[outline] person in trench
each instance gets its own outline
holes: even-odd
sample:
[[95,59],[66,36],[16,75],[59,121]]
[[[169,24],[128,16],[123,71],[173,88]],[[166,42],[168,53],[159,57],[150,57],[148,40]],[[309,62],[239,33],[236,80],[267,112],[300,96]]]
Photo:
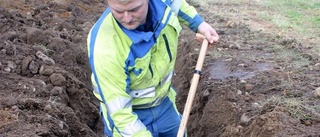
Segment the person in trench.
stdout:
[[219,37],[215,30],[199,15],[194,7],[190,5],[184,0],[107,0],[108,6],[90,30],[87,39],[88,54],[92,72],[91,78],[93,87],[93,94],[101,101],[100,106],[101,115],[104,126],[104,136],[160,137],[175,137],[178,132],[181,119],[181,115],[177,110],[175,102],[176,92],[172,84],[171,80],[174,74],[174,66],[176,62],[178,39],[179,34],[182,29],[181,24],[188,26],[193,31],[199,33],[205,36],[209,43],[214,43],[213,39],[218,39]]

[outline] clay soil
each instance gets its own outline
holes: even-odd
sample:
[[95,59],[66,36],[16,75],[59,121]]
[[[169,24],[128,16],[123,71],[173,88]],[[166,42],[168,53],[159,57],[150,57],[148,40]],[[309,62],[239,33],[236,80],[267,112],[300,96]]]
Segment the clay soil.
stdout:
[[[220,44],[209,47],[197,91],[188,122],[188,135],[192,137],[238,136],[247,137],[293,136],[320,137],[320,100],[314,91],[320,86],[320,59],[319,54],[313,52],[319,37],[311,40],[302,38],[297,35],[284,34],[276,35],[278,31],[267,23],[254,19],[255,13],[244,14],[240,16],[226,13],[236,13],[240,10],[251,8],[260,9],[258,5],[245,1],[240,4],[228,4],[222,1],[209,2],[204,3],[191,2],[211,25],[216,28],[221,37]],[[107,5],[104,1],[95,0],[0,0],[0,132],[0,137],[39,137],[61,137],[78,136],[89,137],[102,136],[103,129],[99,115],[97,100],[93,97],[90,76],[91,71],[88,63],[86,47],[87,33]],[[177,104],[181,114],[183,111],[201,44],[194,39],[194,33],[186,29],[181,33],[174,85],[178,92]]]

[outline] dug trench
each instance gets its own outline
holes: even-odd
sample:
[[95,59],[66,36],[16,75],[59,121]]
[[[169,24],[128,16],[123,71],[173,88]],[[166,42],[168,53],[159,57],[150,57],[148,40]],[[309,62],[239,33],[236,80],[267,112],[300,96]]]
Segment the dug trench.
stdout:
[[[0,137],[31,136],[61,137],[74,136],[83,136],[87,137],[102,136],[103,128],[99,115],[97,100],[93,97],[90,79],[90,69],[87,58],[86,41],[87,33],[106,6],[106,3],[97,0],[69,1],[42,1],[31,0],[24,2],[17,0],[1,0],[0,5],[0,50]],[[320,102],[310,97],[308,92],[320,84],[320,68],[308,69],[303,69],[298,73],[289,73],[293,80],[299,81],[297,86],[288,87],[278,86],[288,79],[288,73],[282,70],[281,66],[292,66],[291,62],[274,60],[275,50],[270,47],[274,45],[281,45],[296,50],[300,45],[289,39],[280,39],[259,31],[253,31],[245,24],[231,22],[225,17],[211,14],[201,7],[196,7],[207,21],[216,28],[221,37],[219,45],[211,45],[208,51],[188,122],[188,135],[194,137],[202,136],[206,137],[225,136],[287,136],[291,135],[314,136],[319,136],[319,113],[312,111],[307,111],[307,117],[294,117],[289,109],[281,106],[281,102],[274,95],[294,97],[310,101],[309,105],[317,106]],[[185,27],[179,39],[179,50],[173,83],[177,91],[177,106],[182,114],[199,52],[200,43],[194,39],[195,34]],[[319,58],[300,53],[310,62],[319,62]]]

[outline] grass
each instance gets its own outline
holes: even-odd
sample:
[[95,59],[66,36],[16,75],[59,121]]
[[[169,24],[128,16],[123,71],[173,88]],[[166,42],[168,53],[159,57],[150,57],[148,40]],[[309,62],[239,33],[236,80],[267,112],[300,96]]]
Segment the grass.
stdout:
[[32,48],[38,48],[45,52],[45,54],[49,55],[53,55],[55,52],[55,51],[47,48],[46,46],[37,44],[32,46],[34,47]]
[[[313,48],[307,52],[313,55],[318,56],[320,55],[320,47],[319,43],[320,31],[320,0],[308,0],[310,1],[302,0],[227,0],[229,1],[221,0],[217,0],[213,1],[209,0],[203,0],[209,3],[204,8],[210,9],[210,6],[214,6],[218,4],[226,5],[224,9],[219,9],[219,6],[217,6],[212,10],[208,10],[209,12],[212,11],[212,15],[218,13],[229,18],[233,20],[247,23],[251,26],[252,30],[261,30],[267,33],[274,34],[276,38],[295,38],[302,43],[303,46]],[[190,2],[195,2],[195,0],[186,0]]]
[[[264,6],[269,8],[269,9],[274,11],[276,14],[265,16],[263,17],[266,19],[270,21],[276,25],[283,31],[289,33],[296,33],[296,37],[306,37],[310,39],[319,39],[320,35],[320,1],[318,0],[285,0],[281,1],[277,0],[269,0],[267,1],[261,1]],[[315,55],[319,55],[320,51],[320,46],[316,41],[314,45],[312,45],[313,49],[313,54]]]
[[289,48],[286,48],[281,45],[271,45],[268,50],[276,55],[273,59],[277,62],[281,63],[282,62],[286,62],[286,64],[290,64],[292,66],[287,66],[285,67],[290,67],[292,69],[299,69],[306,66],[310,65],[312,62],[308,59],[302,56],[301,53],[298,52]]
[[267,1],[261,1],[258,3],[267,8],[271,11],[278,14],[272,14],[268,16],[270,17],[264,17],[262,18],[267,18],[283,30],[293,30],[298,31],[298,33],[312,37],[319,37],[320,35],[320,11],[319,13],[320,7],[320,2],[317,0],[307,0],[309,1],[301,0],[269,0]]
[[308,105],[311,104],[306,101],[301,100],[294,98],[287,98],[283,96],[274,96],[265,102],[261,104],[266,104],[270,103],[275,105],[284,107],[287,110],[291,117],[301,120],[317,120],[319,113],[320,106]]
[[291,68],[296,69],[298,69],[304,66],[306,66],[310,64],[311,62],[307,59],[306,59],[302,56],[300,55],[296,52],[291,50],[283,49],[279,51],[281,53],[278,53],[279,55],[275,57],[280,61],[286,61],[288,65],[289,64],[293,65],[291,67]]
[[[305,111],[311,109],[311,106],[306,105],[306,104],[299,100],[295,98],[290,98],[288,99],[284,99],[282,103],[283,103],[284,106],[288,111],[293,118],[296,118],[302,120],[316,120],[317,118],[311,114],[309,114]],[[309,108],[306,108],[307,107]]]

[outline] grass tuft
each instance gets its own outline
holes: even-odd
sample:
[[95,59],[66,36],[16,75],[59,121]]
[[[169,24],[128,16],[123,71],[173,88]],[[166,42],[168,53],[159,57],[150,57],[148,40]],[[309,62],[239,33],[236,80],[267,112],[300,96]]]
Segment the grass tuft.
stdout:
[[295,98],[288,98],[281,96],[273,96],[273,97],[269,99],[264,103],[261,104],[269,104],[271,103],[277,106],[281,106],[285,108],[289,113],[291,117],[301,120],[317,120],[320,112],[320,106],[312,105],[312,103],[303,100],[299,100]]

